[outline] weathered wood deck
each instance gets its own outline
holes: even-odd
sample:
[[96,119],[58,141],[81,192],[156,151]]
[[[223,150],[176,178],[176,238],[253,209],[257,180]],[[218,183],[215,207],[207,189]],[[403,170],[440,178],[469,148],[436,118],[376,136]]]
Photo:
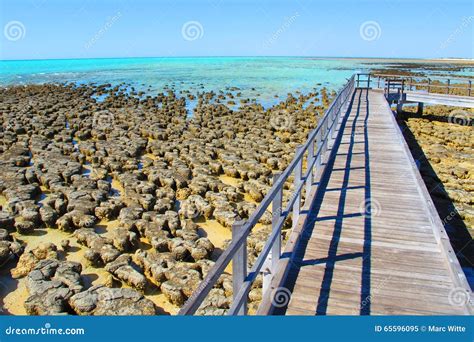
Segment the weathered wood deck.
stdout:
[[468,306],[458,303],[454,297],[467,286],[451,248],[446,234],[390,109],[382,93],[366,89],[357,89],[348,116],[341,121],[337,138],[329,152],[328,165],[320,179],[311,204],[302,208],[300,237],[279,288],[290,293],[288,304],[283,306],[273,301],[268,311],[262,313],[295,315],[336,314],[346,315],[435,314],[469,314]]

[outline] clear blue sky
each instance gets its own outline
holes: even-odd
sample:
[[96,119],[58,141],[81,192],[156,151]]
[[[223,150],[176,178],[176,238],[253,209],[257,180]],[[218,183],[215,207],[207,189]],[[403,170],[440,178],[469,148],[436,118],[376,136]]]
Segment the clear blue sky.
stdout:
[[[0,0],[1,59],[30,59],[152,56],[252,56],[266,55],[279,56],[408,57],[452,57],[473,58],[474,24],[473,0],[324,0],[113,0]],[[183,25],[189,21],[199,22],[191,25],[190,31],[183,36]],[[197,36],[193,36],[193,25],[197,32]]]

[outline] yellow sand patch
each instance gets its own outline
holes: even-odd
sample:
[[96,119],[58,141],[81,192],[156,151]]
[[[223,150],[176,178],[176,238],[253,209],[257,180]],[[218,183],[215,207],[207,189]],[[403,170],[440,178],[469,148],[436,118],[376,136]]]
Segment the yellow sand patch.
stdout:
[[147,154],[144,154],[142,158],[145,159],[143,158],[148,158],[154,160],[158,159],[157,158],[156,156],[150,153],[145,153]]
[[195,221],[200,226],[199,233],[201,237],[206,237],[213,243],[215,247],[219,248],[223,247],[226,240],[230,240],[232,236],[231,230],[225,227],[218,222],[214,219],[209,219],[207,220],[203,219],[199,219]]
[[[240,179],[224,175],[220,175],[219,178],[223,183],[234,187],[239,187],[244,181]],[[251,203],[258,204],[249,194],[242,192],[245,201]]]
[[158,308],[158,313],[165,314],[175,315],[178,313],[179,309],[178,307],[170,303],[167,299],[164,294],[163,295],[159,289],[155,288],[155,289],[147,291],[145,295],[145,297],[153,302]]
[[97,233],[104,237],[111,238],[112,236],[111,234],[114,229],[120,226],[120,221],[118,220],[106,221],[108,220],[102,220],[98,222],[94,228]]
[[7,203],[7,199],[2,195],[0,195],[0,206],[3,208]]
[[[13,279],[7,276],[2,276],[1,278],[2,284],[4,288],[1,288],[2,292],[3,300],[3,306],[6,313],[14,315],[25,315],[27,314],[23,304],[29,296],[26,286],[26,278],[18,279]],[[7,292],[5,296],[3,291]]]
[[242,182],[242,180],[237,178],[232,177],[225,175],[220,175],[219,178],[224,184],[230,185],[236,187],[238,187]]

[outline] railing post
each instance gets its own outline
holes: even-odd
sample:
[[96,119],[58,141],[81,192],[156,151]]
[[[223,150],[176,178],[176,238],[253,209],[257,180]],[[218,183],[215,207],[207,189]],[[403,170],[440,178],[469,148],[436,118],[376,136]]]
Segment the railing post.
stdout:
[[[239,292],[245,279],[247,275],[247,240],[245,239],[241,247],[237,251],[232,260],[233,289],[233,295],[234,301]],[[244,226],[245,221],[238,221],[233,224],[232,229],[232,240],[237,239],[240,235]],[[237,313],[239,315],[247,315],[247,300],[241,306]]]
[[[332,115],[331,122],[331,126],[329,129],[328,135],[328,139],[333,139],[334,135],[334,129],[336,124],[338,108],[334,108]],[[329,140],[328,140],[328,144],[329,144]],[[332,144],[331,145],[332,147]]]
[[[323,143],[322,138],[321,129],[317,134],[315,139],[316,143],[316,150],[319,150],[320,146],[322,146]],[[323,163],[322,156],[323,152],[321,149],[321,151],[317,157],[317,160],[315,164],[318,169],[322,164]]]
[[449,94],[450,83],[450,79],[448,79],[447,82],[447,89],[446,94]]
[[359,88],[359,80],[360,74],[357,74],[357,88]]
[[327,116],[324,120],[324,121],[322,125],[321,131],[322,133],[322,135],[323,141],[326,134],[328,127],[328,120]]
[[330,120],[330,123],[328,123],[329,129],[331,131],[333,126],[334,120],[335,122],[337,112],[339,107],[340,101],[340,97],[334,104],[333,108],[329,116]]
[[326,136],[327,136],[328,122],[328,120],[327,117],[322,126],[321,133],[321,144],[322,148],[321,150],[321,154],[324,155],[328,148]]
[[428,94],[430,92],[431,80],[432,79],[428,78],[428,90],[427,88]]
[[334,139],[336,134],[338,123],[339,122],[340,114],[342,110],[343,102],[342,95],[339,101],[340,102],[337,108],[337,110],[335,110],[333,116],[334,116],[332,125],[331,130],[331,138]]
[[[262,268],[261,275],[262,273],[262,294],[266,295],[265,294],[270,288],[271,282],[281,256],[281,234],[280,227],[278,227],[278,223],[282,213],[282,208],[283,186],[277,190],[272,202],[272,233],[278,230],[278,236],[275,240],[267,257]],[[277,182],[281,174],[278,173],[273,175],[273,185]]]
[[468,96],[471,96],[471,92],[472,82],[470,79],[469,81]]
[[420,117],[423,113],[423,109],[424,105],[423,102],[419,102],[418,104],[417,111],[417,115],[420,115]]
[[371,74],[368,74],[367,84],[367,88],[370,88]]
[[[283,186],[278,189],[272,202],[272,231],[279,230],[278,223],[281,216],[282,210],[282,200],[283,194],[282,190]],[[279,231],[278,237],[276,238],[271,250],[271,268],[273,274],[276,270],[277,265],[281,255],[281,236]],[[275,184],[281,175],[276,173],[273,177],[273,184]]]
[[[293,204],[292,215],[292,227],[295,228],[300,214],[301,198],[301,192],[297,192],[299,193],[295,193],[295,198],[296,196],[295,203]],[[295,168],[294,175],[294,185],[295,191],[299,186],[302,180],[301,181],[302,175],[302,159],[300,159],[297,163]],[[297,155],[303,146],[298,146],[296,150]]]
[[314,164],[312,167],[311,165],[314,159],[314,148],[315,144],[314,143],[316,139],[315,137],[310,143],[308,148],[307,165],[308,171],[308,175],[306,181],[306,198],[309,198],[309,193],[310,193],[313,181],[313,174]]
[[401,80],[401,85],[398,89],[399,96],[397,104],[397,114],[402,114],[403,108],[403,101],[404,101],[403,97],[405,84],[405,80]]

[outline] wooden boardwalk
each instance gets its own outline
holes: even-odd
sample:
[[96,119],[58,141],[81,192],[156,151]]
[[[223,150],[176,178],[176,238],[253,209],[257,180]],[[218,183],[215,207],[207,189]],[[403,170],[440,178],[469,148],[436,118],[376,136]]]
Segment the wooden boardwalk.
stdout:
[[382,315],[405,314],[426,315],[449,314],[469,314],[467,306],[459,303],[455,297],[465,284],[459,281],[460,268],[458,262],[450,262],[450,247],[439,217],[434,209],[407,147],[383,94],[372,90],[357,89],[347,117],[342,120],[337,138],[328,154],[327,168],[319,180],[318,189],[306,211],[306,217],[301,216],[302,229],[281,288],[291,292],[287,306],[273,305],[268,314],[307,315],[324,314],[333,315]]
[[[262,299],[256,313],[260,315],[406,315],[473,314],[472,292],[453,250],[445,230],[389,105],[397,97],[397,109],[401,109],[404,98],[404,82],[389,82],[384,91],[371,89],[371,74],[354,74],[338,93],[304,144],[298,147],[292,161],[282,173],[274,175],[273,185],[256,209],[246,220],[237,222],[232,226],[232,241],[213,266],[197,289],[180,310],[181,315],[195,314],[228,266],[232,262],[233,300],[227,315],[247,315],[249,293],[258,276],[262,275]],[[252,264],[247,263],[247,238],[266,211],[272,212],[272,230],[258,256]],[[285,246],[281,246],[282,226],[291,218],[292,228]],[[283,189],[289,181],[293,182],[292,194],[283,203]],[[383,85],[384,81],[380,78],[374,83]],[[305,202],[301,201],[303,188],[305,192]],[[459,96],[449,95],[452,101]],[[471,95],[471,81],[468,90]]]

